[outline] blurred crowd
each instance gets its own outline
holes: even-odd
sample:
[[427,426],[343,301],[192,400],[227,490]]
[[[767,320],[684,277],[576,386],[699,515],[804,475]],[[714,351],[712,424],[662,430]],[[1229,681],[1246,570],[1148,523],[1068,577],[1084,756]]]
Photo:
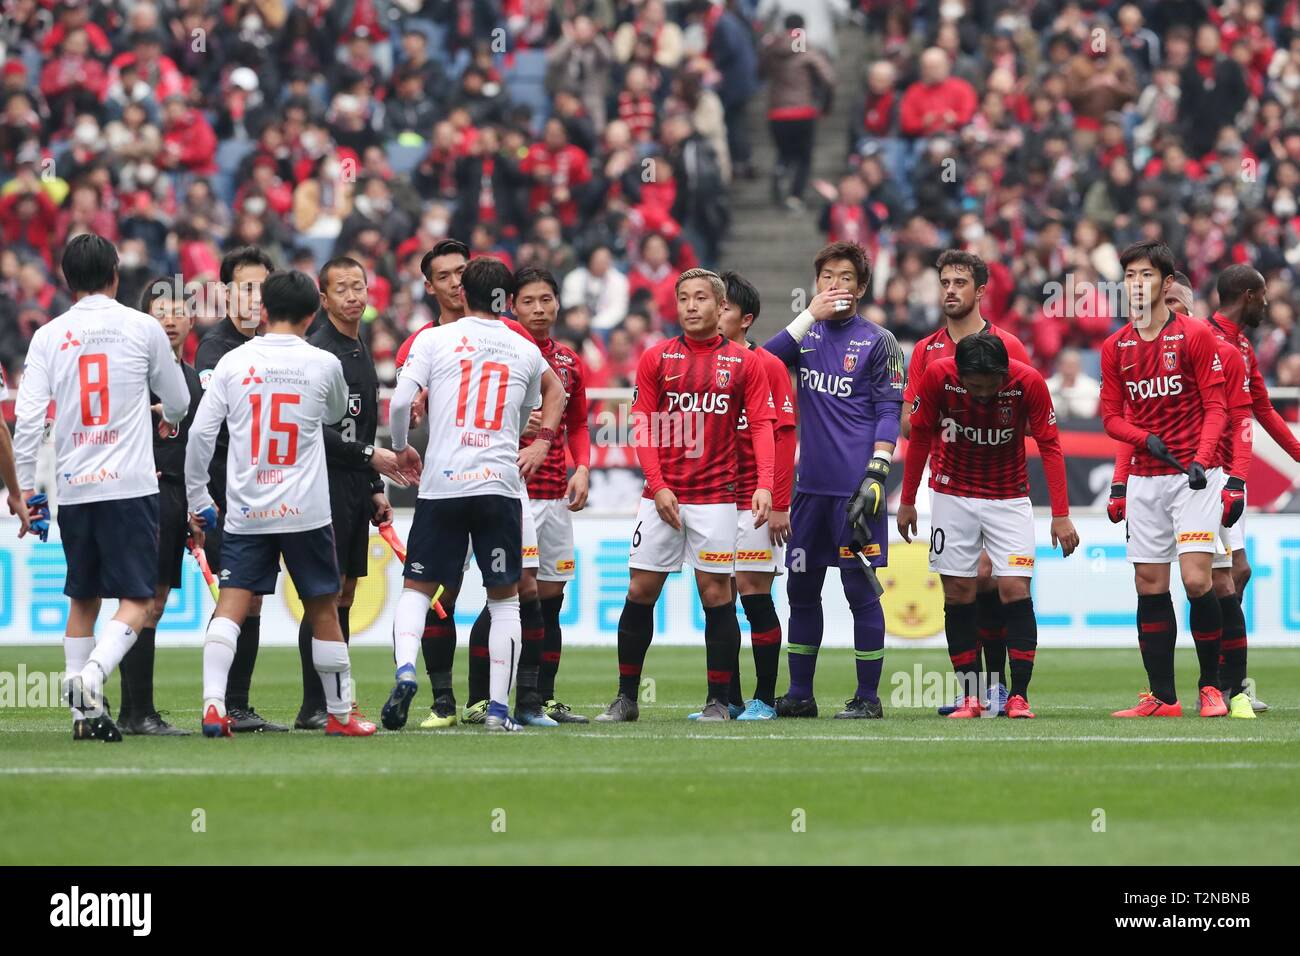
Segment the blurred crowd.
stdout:
[[[155,275],[212,284],[223,251],[254,242],[281,264],[312,271],[331,255],[352,254],[369,268],[372,305],[364,325],[383,380],[392,383],[395,345],[437,311],[417,267],[424,251],[449,234],[511,264],[548,266],[562,281],[560,336],[580,349],[595,387],[629,385],[641,351],[675,329],[674,276],[693,265],[739,268],[721,251],[736,214],[727,197],[736,179],[770,179],[772,202],[817,221],[828,239],[855,239],[869,250],[876,272],[864,313],[912,343],[940,322],[935,254],[950,245],[982,254],[992,271],[983,313],[1022,338],[1070,414],[1085,417],[1099,342],[1120,323],[1118,249],[1139,238],[1168,240],[1196,288],[1196,314],[1212,312],[1214,275],[1229,262],[1251,262],[1267,276],[1270,314],[1255,343],[1271,383],[1300,385],[1295,316],[1300,299],[1300,0],[1089,2],[1003,0],[394,0],[4,0],[0,47],[0,362],[14,380],[33,329],[69,305],[58,276],[58,251],[69,236],[93,230],[119,245],[126,303]],[[843,89],[837,64],[846,30],[865,31],[867,53],[852,89]],[[847,144],[816,137],[834,105],[854,110]],[[813,149],[845,159],[838,180],[813,177]],[[776,165],[757,169],[753,138],[767,134]]]

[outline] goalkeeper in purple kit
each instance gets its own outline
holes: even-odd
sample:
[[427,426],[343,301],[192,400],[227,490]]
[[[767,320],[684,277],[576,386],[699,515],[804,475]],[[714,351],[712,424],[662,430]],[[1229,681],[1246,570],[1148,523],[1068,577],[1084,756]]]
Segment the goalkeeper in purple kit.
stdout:
[[853,242],[835,242],[821,249],[815,261],[817,293],[807,308],[763,347],[796,371],[801,432],[796,488],[791,509],[792,533],[786,555],[790,612],[788,634],[789,690],[775,703],[778,717],[816,717],[818,713],[812,687],[823,630],[821,594],[827,568],[837,566],[853,617],[857,688],[837,718],[880,718],[883,714],[878,694],[884,654],[884,620],[876,582],[864,569],[886,566],[888,542],[885,484],[898,434],[904,382],[904,358],[893,334],[857,315],[857,305],[866,293],[872,271],[864,250]]

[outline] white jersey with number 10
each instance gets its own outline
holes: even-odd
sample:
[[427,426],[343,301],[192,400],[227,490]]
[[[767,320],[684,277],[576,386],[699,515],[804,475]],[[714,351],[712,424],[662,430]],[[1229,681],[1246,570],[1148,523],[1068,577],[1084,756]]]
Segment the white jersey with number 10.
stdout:
[[207,489],[209,463],[222,422],[227,422],[230,436],[227,458],[227,510],[223,526],[226,531],[241,534],[263,534],[309,531],[332,523],[322,426],[340,421],[347,411],[348,389],[339,359],[292,334],[269,334],[253,339],[224,355],[216,366],[190,429],[186,460],[186,479],[190,510],[199,511],[212,501]]
[[470,315],[448,325],[425,329],[415,340],[400,376],[428,390],[429,443],[426,450],[419,497],[430,499],[492,494],[520,497],[524,488],[517,464],[522,418],[540,402],[541,382],[548,365],[537,346],[506,326],[502,321]]

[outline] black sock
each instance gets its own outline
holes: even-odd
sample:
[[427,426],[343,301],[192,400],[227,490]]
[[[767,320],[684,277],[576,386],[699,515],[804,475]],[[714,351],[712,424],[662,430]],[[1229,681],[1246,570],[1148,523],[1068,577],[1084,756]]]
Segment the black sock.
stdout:
[[454,618],[454,608],[445,608],[447,619],[440,619],[431,607],[427,614],[421,641],[421,650],[434,699],[452,692],[452,671],[456,646],[456,630]]
[[1150,685],[1151,693],[1167,705],[1177,703],[1174,669],[1174,652],[1176,641],[1176,620],[1170,592],[1151,595],[1138,595],[1138,613],[1139,645]]
[[337,610],[340,628],[344,643],[349,645],[350,641],[350,607],[339,606]]
[[226,700],[227,709],[250,709],[250,687],[260,642],[260,615],[247,617],[241,628],[233,661],[229,671]]
[[538,689],[543,702],[555,698],[555,683],[560,663],[562,646],[562,631],[559,620],[564,598],[563,592],[557,596],[541,599],[541,605],[544,630]]
[[778,674],[782,634],[781,627],[771,594],[741,595],[741,602],[751,628],[751,639],[755,670],[755,688],[754,697],[771,706],[775,701],[775,688]]
[[982,648],[986,685],[990,686],[994,683],[1005,683],[1007,675],[1008,628],[1005,618],[1005,609],[996,590],[978,593],[976,600],[976,623],[978,640]]
[[738,655],[739,626],[733,604],[729,602],[723,605],[704,608],[707,679],[707,695],[709,700],[716,700],[725,705],[730,702],[730,690],[733,663]]
[[473,704],[487,700],[490,695],[490,663],[489,648],[490,614],[486,605],[472,626],[469,642],[468,687],[468,703]]
[[1220,599],[1220,606],[1223,621],[1220,666],[1220,685],[1225,695],[1230,699],[1243,691],[1247,670],[1247,632],[1239,595],[1234,594]]
[[326,709],[323,684],[313,662],[312,645],[314,633],[309,621],[305,616],[300,625],[298,637],[298,645],[302,675],[302,701],[299,714],[314,714]]
[[628,599],[625,603],[618,625],[619,694],[634,701],[638,698],[641,675],[645,658],[652,640],[654,606],[635,603]]
[[541,700],[538,691],[540,666],[545,629],[540,599],[533,598],[529,600],[521,600],[520,605],[522,639],[516,681],[516,703],[531,707],[540,706]]
[[119,716],[139,719],[154,713],[153,688],[156,630],[153,626],[141,629],[134,644],[123,658],[120,667],[122,678],[122,699],[119,709]]
[[1190,600],[1189,623],[1197,653],[1200,670],[1198,687],[1218,687],[1220,646],[1223,628],[1223,620],[1220,602],[1212,590]]
[[[728,689],[728,702],[743,706],[744,700],[743,691],[741,687],[740,664],[741,649],[743,640],[738,623],[737,625],[731,667],[731,678]],[[735,606],[734,601],[731,605],[733,617],[735,613]]]
[[977,647],[976,604],[972,602],[968,604],[945,603],[945,630],[950,659],[963,697],[979,697],[979,656]]
[[1010,659],[1010,692],[1012,696],[1018,695],[1028,700],[1028,688],[1032,675],[1036,653],[1037,639],[1037,625],[1031,597],[1005,604],[1002,609],[1005,622],[1007,638],[1005,643]]

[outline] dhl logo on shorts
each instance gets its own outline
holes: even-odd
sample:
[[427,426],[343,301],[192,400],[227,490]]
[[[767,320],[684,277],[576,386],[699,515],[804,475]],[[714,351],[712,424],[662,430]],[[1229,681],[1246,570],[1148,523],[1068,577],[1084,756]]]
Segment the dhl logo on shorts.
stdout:
[[699,560],[705,563],[716,564],[728,564],[733,562],[734,558],[734,552],[724,552],[702,551],[697,553]]
[[1215,537],[1214,533],[1209,531],[1196,531],[1192,532],[1185,532],[1178,534],[1177,540],[1179,544],[1193,542],[1212,542]]
[[562,572],[571,571],[575,569],[575,561],[571,559],[569,560],[560,561],[556,563],[556,570]]
[[751,551],[738,551],[735,559],[739,562],[746,562],[769,561],[772,559],[772,550],[755,550]]
[[[863,550],[862,554],[867,557],[874,557],[881,555],[881,548],[879,544],[870,544]],[[843,559],[850,559],[855,556],[855,552],[846,547],[839,548],[839,557]]]
[[1017,555],[1011,555],[1008,559],[1008,567],[1033,568],[1036,560],[1033,556]]
[[529,558],[537,558],[539,555],[539,548],[536,546],[527,546],[522,549],[522,557],[526,559]]

